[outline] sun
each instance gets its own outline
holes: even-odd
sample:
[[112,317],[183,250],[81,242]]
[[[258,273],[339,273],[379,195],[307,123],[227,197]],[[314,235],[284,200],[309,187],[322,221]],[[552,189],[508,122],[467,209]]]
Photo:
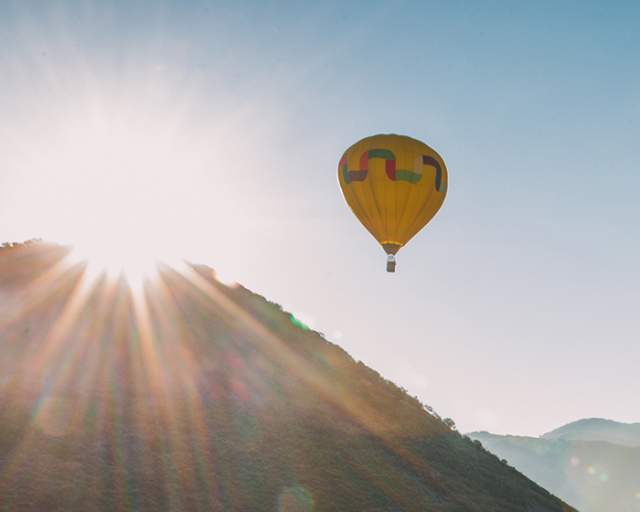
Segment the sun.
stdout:
[[[106,191],[100,187],[86,187],[82,188],[84,206],[80,209],[81,215],[68,230],[67,242],[73,247],[70,257],[74,260],[86,263],[86,274],[93,279],[103,275],[111,279],[124,277],[132,287],[140,287],[144,282],[156,276],[159,264],[178,267],[181,248],[180,239],[178,235],[179,227],[167,214],[181,207],[176,197],[171,203],[171,195],[129,181],[123,180],[123,185]],[[174,216],[179,217],[179,211],[175,211]],[[186,224],[182,231],[190,229]]]
[[85,241],[73,246],[68,259],[73,263],[82,263],[85,267],[85,274],[89,282],[93,282],[103,276],[110,279],[124,278],[131,287],[137,289],[143,286],[145,281],[153,280],[156,276],[159,264],[165,262],[151,250],[140,245],[134,244],[113,243],[108,240],[95,240],[91,242]]
[[132,283],[139,283],[155,274],[158,263],[173,264],[183,248],[186,235],[199,225],[193,221],[195,205],[202,204],[202,186],[198,186],[196,177],[200,172],[193,150],[183,132],[174,126],[176,118],[161,112],[144,110],[113,102],[91,115],[85,110],[69,114],[69,122],[57,135],[54,143],[38,152],[43,161],[40,167],[48,172],[40,177],[50,179],[50,188],[64,194],[41,220],[43,224],[49,224],[47,237],[73,247],[71,260],[85,262],[88,273],[92,275],[124,276]]

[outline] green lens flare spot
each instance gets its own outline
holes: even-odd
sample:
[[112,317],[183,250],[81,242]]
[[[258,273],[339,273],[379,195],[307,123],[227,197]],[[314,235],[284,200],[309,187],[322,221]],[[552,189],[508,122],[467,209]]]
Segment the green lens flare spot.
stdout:
[[289,314],[289,319],[292,325],[296,327],[305,331],[309,331],[310,330],[309,326],[308,326],[297,318],[292,314]]

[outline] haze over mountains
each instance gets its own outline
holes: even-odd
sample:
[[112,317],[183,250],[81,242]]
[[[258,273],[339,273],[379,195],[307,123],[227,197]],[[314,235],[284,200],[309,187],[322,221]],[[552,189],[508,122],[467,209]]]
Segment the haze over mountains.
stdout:
[[81,264],[68,263],[68,249],[39,243],[0,248],[0,511],[252,511],[305,512],[316,511],[553,512],[573,509],[456,431],[423,404],[267,300],[241,287],[227,287],[216,280],[210,267],[189,265],[179,271],[165,267],[144,289],[133,290],[121,279],[88,281]]
[[568,424],[545,434],[541,437],[545,439],[558,439],[574,441],[578,440],[591,441],[601,441],[625,446],[640,447],[640,423],[623,423],[605,419],[595,418],[579,420]]
[[631,512],[640,510],[640,423],[621,423],[605,419],[591,418],[570,423],[537,438],[520,436],[496,435],[485,432],[475,432],[468,435],[473,439],[480,441],[485,448],[508,462],[529,477],[583,512],[602,512],[606,511]]

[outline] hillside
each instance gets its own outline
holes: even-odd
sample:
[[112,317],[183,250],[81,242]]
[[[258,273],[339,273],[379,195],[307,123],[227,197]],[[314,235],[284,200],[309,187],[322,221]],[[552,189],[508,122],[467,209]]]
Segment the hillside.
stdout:
[[580,440],[589,441],[601,441],[625,446],[640,447],[640,423],[623,423],[601,418],[592,418],[575,421],[545,434],[541,437],[548,439]]
[[[625,446],[597,440],[567,440],[562,438],[556,439],[496,435],[485,432],[476,432],[468,435],[475,440],[479,440],[486,449],[504,459],[527,476],[583,512],[602,512],[612,510],[623,512],[640,510],[640,447]],[[571,429],[558,429],[568,433]]]
[[278,306],[240,286],[230,288],[216,281],[212,269],[192,265],[178,272],[166,267],[144,292],[133,293],[123,280],[89,282],[83,275],[83,265],[68,263],[66,248],[34,243],[0,249],[0,511],[265,511],[292,512],[321,511],[548,512],[572,509],[470,440],[451,430],[419,401],[296,320]]

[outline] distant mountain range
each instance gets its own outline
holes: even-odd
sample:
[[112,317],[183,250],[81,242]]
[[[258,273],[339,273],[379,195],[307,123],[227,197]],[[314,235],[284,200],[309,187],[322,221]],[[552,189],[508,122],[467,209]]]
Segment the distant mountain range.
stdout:
[[571,441],[601,441],[624,446],[636,447],[640,447],[640,423],[622,423],[606,419],[592,418],[579,420],[568,424],[543,435],[542,438],[551,440],[555,439],[559,439]]
[[167,267],[143,290],[133,293],[123,280],[87,282],[82,265],[68,262],[68,249],[36,243],[0,249],[0,512],[134,511],[139,512],[424,512],[566,512],[573,509],[460,433],[427,407],[274,304],[240,286],[228,287],[217,281],[210,267],[189,265],[179,271]]
[[472,432],[469,437],[482,443],[484,447],[541,485],[583,512],[640,512],[640,423],[622,423],[605,419],[591,418],[573,422],[536,438],[506,435],[497,435],[486,432]]

